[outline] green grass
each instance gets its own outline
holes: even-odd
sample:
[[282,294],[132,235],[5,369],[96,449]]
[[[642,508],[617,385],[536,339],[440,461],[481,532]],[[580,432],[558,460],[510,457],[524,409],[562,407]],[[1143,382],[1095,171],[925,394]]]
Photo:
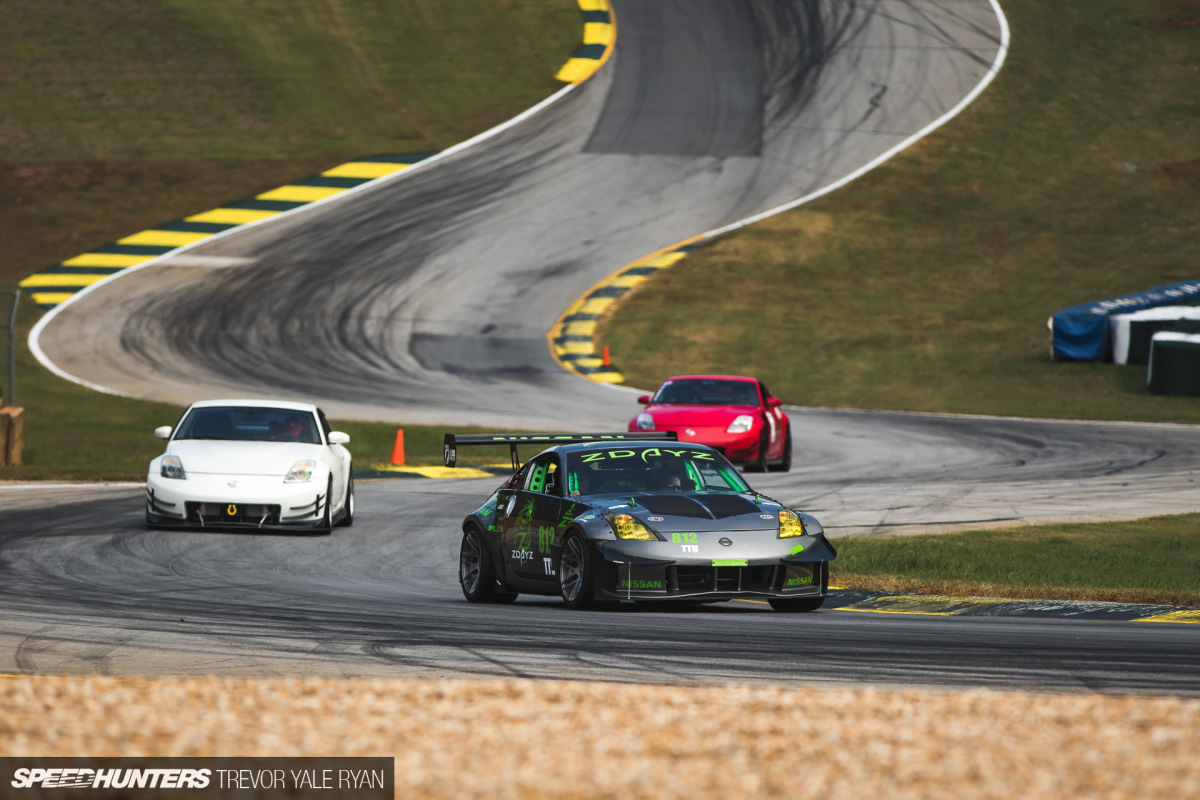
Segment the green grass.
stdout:
[[57,0],[5,0],[5,25],[0,30],[0,98],[7,112],[0,119],[0,160],[5,162],[118,161],[151,159],[284,158],[340,152],[348,155],[442,149],[508,117],[562,86],[552,78],[582,40],[579,9],[572,0],[409,0],[291,0],[91,0],[86,4]]
[[[300,0],[283,4],[272,0],[5,0],[0,37],[0,230],[5,230],[5,258],[0,261],[0,289],[9,289],[37,270],[156,224],[244,198],[364,154],[439,151],[518,113],[562,87],[552,77],[581,41],[582,24],[575,0]],[[18,356],[18,400],[26,409],[26,468],[0,468],[0,479],[143,477],[146,463],[162,448],[149,432],[178,418],[180,408],[89,393],[42,370],[23,345]],[[355,457],[387,460],[395,427],[383,425],[354,434]],[[441,430],[407,427],[411,460],[440,464]],[[25,297],[18,336],[22,344],[40,313]]]
[[890,591],[1025,598],[1099,600],[1200,606],[1200,547],[1200,513],[1111,523],[1046,525],[948,534],[897,537],[837,539],[838,558],[833,562],[831,581],[839,586]]
[[1200,401],[1149,395],[1144,367],[1050,362],[1046,319],[1064,306],[1200,276],[1200,170],[1160,174],[1131,167],[1200,160],[1199,29],[1160,29],[1142,23],[1196,14],[1189,0],[1064,0],[1003,0],[1013,31],[1011,56],[997,79],[959,118],[893,160],[837,193],[723,239],[691,256],[632,295],[603,326],[600,336],[631,385],[650,388],[670,374],[701,372],[755,374],[788,402],[807,405],[1055,417],[1200,422]]

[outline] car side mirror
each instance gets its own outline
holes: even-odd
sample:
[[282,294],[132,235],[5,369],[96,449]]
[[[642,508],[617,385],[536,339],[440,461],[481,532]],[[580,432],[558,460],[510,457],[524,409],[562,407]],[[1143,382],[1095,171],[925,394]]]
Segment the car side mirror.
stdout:
[[328,440],[330,444],[339,444],[343,445],[350,442],[350,436],[344,432],[336,431],[331,431],[328,436]]
[[642,395],[637,398],[637,402],[642,405],[647,405],[650,403],[651,399],[650,395]]
[[767,406],[773,408],[782,406],[783,402],[778,398],[774,397],[770,397],[767,401]]
[[172,432],[172,426],[162,426],[155,429],[154,436],[161,439],[169,439]]

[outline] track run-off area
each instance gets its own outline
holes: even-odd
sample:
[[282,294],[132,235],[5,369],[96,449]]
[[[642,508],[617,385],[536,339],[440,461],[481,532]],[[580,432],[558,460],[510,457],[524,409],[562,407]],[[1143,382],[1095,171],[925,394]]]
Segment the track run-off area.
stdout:
[[[549,354],[545,333],[586,288],[642,256],[832,188],[947,117],[993,73],[1003,52],[1004,20],[988,0],[851,0],[803,3],[780,0],[616,0],[619,36],[613,56],[595,76],[537,114],[471,147],[365,191],[212,241],[79,295],[40,329],[37,345],[57,368],[78,379],[131,395],[180,403],[226,396],[291,397],[319,402],[332,417],[531,429],[621,429],[637,408],[630,390],[596,384],[562,371]],[[1089,620],[972,618],[853,613],[777,614],[761,604],[737,602],[686,610],[634,607],[603,614],[570,613],[553,600],[525,599],[510,607],[469,606],[455,581],[460,521],[498,480],[361,482],[357,524],[326,537],[144,531],[141,487],[0,487],[0,672],[50,674],[171,674],[449,677],[475,675],[669,682],[857,683],[1200,695],[1200,644],[1194,626]],[[791,409],[797,466],[789,475],[751,476],[755,488],[818,516],[834,537],[1039,522],[1120,519],[1200,509],[1200,429],[1182,426],[1088,423]]]

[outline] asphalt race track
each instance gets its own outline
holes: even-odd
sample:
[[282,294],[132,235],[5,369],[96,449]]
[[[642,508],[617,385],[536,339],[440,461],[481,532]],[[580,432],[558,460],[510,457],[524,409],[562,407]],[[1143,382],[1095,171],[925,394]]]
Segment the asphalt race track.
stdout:
[[[614,57],[595,78],[550,108],[483,144],[363,193],[234,235],[102,287],[61,310],[40,337],[46,355],[72,375],[131,394],[183,403],[206,397],[292,395],[317,400],[335,417],[565,429],[622,427],[636,409],[630,390],[600,386],[562,372],[549,355],[544,337],[559,313],[594,282],[648,253],[811,193],[844,177],[951,110],[986,75],[1000,44],[999,24],[986,0],[657,0],[615,0],[620,36]],[[914,617],[825,611],[794,617],[741,601],[687,611],[637,607],[604,614],[569,613],[553,600],[523,600],[511,607],[472,607],[462,600],[455,578],[459,522],[497,480],[361,482],[359,522],[328,537],[144,531],[141,487],[0,488],[0,672],[43,673],[563,677],[621,681],[806,683],[819,681],[1200,695],[1200,640],[1188,625],[1070,620]],[[792,409],[798,465],[790,475],[758,476],[756,488],[817,514],[835,535],[891,533],[1063,519],[1108,519],[1200,509],[1200,429]]]
[[[644,682],[854,683],[1200,695],[1200,637],[1190,625],[1069,619],[959,618],[821,611],[810,615],[779,615],[760,603],[733,602],[692,609],[624,608],[612,613],[569,612],[555,599],[529,598],[507,607],[471,606],[462,599],[456,580],[459,523],[499,482],[497,478],[453,481],[393,480],[358,483],[359,513],[355,526],[328,537],[145,531],[142,525],[143,487],[0,487],[0,672],[454,677],[521,676]],[[1200,479],[1200,430],[1165,427],[1083,425],[1079,438],[1108,444],[1105,452],[1088,456],[1054,436],[1060,425],[901,415],[811,411],[798,413],[798,443],[810,432],[812,461],[789,475],[750,476],[755,488],[818,514],[835,535],[999,524],[997,497],[1025,496],[1028,500],[1008,507],[1008,521],[1030,521],[1075,502],[1077,518],[1089,518],[1089,505],[1136,485],[1152,487],[1177,473]],[[1173,436],[1177,444],[1156,456],[1138,441],[1153,430]],[[1197,503],[1196,490],[1182,501],[1166,483],[1161,502]],[[1054,475],[1068,464],[1078,465],[1073,478],[1056,487]]]
[[457,516],[496,482],[489,481],[390,481],[360,484],[360,521],[328,538],[209,533],[147,532],[141,529],[140,488],[70,491],[48,516],[43,507],[6,515],[0,525],[4,560],[0,575],[0,672],[44,673],[282,675],[425,677],[508,676],[675,683],[728,681],[793,685],[829,681],[910,685],[1200,695],[1200,640],[1191,626],[1132,622],[917,617],[824,611],[808,615],[781,615],[760,604],[733,602],[691,611],[632,607],[609,613],[569,612],[555,600],[538,598],[503,607],[468,606],[456,585]]
[[423,423],[595,429],[625,422],[627,401],[616,391],[563,372],[550,357],[545,337],[560,313],[594,283],[644,255],[811,193],[858,169],[950,110],[986,76],[1000,45],[1000,25],[987,0],[655,0],[617,0],[618,42],[614,56],[594,78],[548,109],[487,142],[368,191],[206,244],[167,264],[147,268],[92,292],[62,309],[39,338],[46,355],[69,374],[135,395],[184,403],[209,396],[298,394],[318,400],[332,416]]

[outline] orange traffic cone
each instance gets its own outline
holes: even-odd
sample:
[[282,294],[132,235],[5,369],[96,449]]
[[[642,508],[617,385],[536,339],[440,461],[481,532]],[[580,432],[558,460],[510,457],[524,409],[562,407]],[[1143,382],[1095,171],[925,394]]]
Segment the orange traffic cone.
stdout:
[[404,433],[402,429],[397,429],[396,436],[390,461],[391,464],[401,466],[405,464],[404,445]]
[[602,364],[605,366],[611,366],[612,364],[610,356],[609,347],[606,345],[603,346]]

